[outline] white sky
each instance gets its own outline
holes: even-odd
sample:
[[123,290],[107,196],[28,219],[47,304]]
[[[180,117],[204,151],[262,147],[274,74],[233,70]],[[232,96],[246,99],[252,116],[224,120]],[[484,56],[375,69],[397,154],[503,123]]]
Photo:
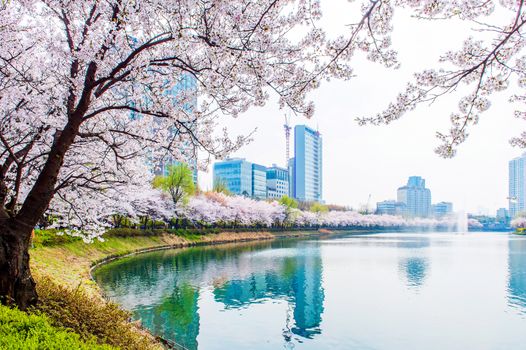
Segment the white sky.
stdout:
[[[417,175],[425,177],[427,187],[431,189],[433,203],[441,201],[452,201],[455,209],[493,214],[498,207],[507,207],[508,161],[521,154],[522,150],[511,146],[508,140],[525,129],[524,123],[512,117],[515,107],[507,102],[507,97],[513,88],[493,99],[491,108],[481,116],[479,124],[471,130],[469,138],[459,149],[456,158],[445,160],[436,155],[433,150],[439,143],[435,136],[435,131],[446,131],[449,127],[449,116],[456,108],[459,95],[448,97],[431,106],[421,106],[391,125],[378,127],[372,126],[361,127],[354,121],[355,117],[374,115],[386,107],[403,88],[413,73],[435,66],[440,53],[459,47],[472,25],[463,23],[418,21],[401,12],[395,18],[393,40],[394,47],[398,50],[402,67],[398,70],[389,70],[360,58],[354,61],[355,78],[345,82],[337,81],[325,82],[311,97],[316,105],[315,117],[310,120],[294,117],[291,124],[306,124],[314,128],[318,127],[323,137],[323,198],[328,203],[346,205],[356,208],[366,203],[371,193],[371,207],[383,199],[396,199],[396,189],[406,183],[408,176]],[[279,109],[275,100],[271,100],[264,108],[253,108],[238,118],[223,121],[233,134],[246,134],[257,128],[253,141],[231,156],[243,157],[250,161],[268,166],[274,163],[285,165],[284,111]],[[345,24],[352,22],[351,18],[357,14],[346,0],[322,0],[323,25],[331,35],[346,33]],[[200,173],[200,188],[209,189],[212,185],[211,165],[209,171]],[[291,140],[291,153],[293,153],[293,134]]]

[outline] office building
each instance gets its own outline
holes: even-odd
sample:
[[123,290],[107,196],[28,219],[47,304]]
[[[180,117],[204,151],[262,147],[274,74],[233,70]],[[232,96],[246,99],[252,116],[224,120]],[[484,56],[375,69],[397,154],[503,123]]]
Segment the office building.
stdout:
[[431,209],[433,217],[440,218],[446,216],[451,215],[453,211],[453,204],[450,202],[438,202],[440,203],[433,204]]
[[311,201],[322,202],[322,139],[320,133],[304,125],[297,125],[294,129],[294,150],[295,154],[293,166],[293,196],[299,200],[304,201]]
[[418,176],[411,176],[405,186],[399,188],[397,192],[397,201],[405,204],[404,215],[408,217],[428,217],[431,212],[431,191],[425,187],[425,180]]
[[526,164],[526,152],[522,156],[515,158],[509,162],[509,214],[512,219],[516,217],[520,213],[525,211],[526,209],[525,191],[526,179],[525,162]]
[[213,169],[214,182],[222,182],[232,194],[250,197],[257,199],[267,199],[267,170],[264,166],[247,161],[243,158],[231,158],[224,161],[215,163]]
[[394,215],[392,216],[404,215],[405,209],[405,204],[403,203],[398,202],[394,200],[385,200],[387,201],[378,202],[377,205],[376,214],[381,215]]
[[272,167],[267,168],[266,178],[267,186],[267,198],[274,199],[278,199],[286,195],[289,196],[289,174],[288,170],[277,166],[274,163]]
[[214,182],[220,182],[224,184],[230,193],[237,195],[252,196],[252,164],[244,159],[240,158],[232,158],[224,161],[215,163],[214,165],[213,172]]
[[258,199],[267,199],[267,167],[257,164],[252,164],[252,188],[251,197]]

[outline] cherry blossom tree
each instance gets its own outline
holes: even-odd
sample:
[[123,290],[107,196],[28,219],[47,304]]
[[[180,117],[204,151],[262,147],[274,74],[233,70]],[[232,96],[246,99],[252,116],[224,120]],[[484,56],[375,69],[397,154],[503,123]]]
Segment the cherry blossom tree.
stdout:
[[519,216],[511,221],[511,227],[518,229],[518,228],[522,228],[522,229],[526,228],[526,219],[525,217],[521,217]]
[[[415,74],[414,80],[408,83],[406,88],[386,109],[375,116],[358,119],[360,124],[388,124],[398,119],[420,104],[430,104],[446,94],[458,94],[458,110],[450,113],[451,127],[448,132],[438,132],[437,137],[441,143],[435,151],[442,157],[454,157],[458,145],[466,140],[470,128],[477,124],[481,114],[490,108],[492,96],[496,93],[506,90],[511,86],[518,87],[513,91],[523,91],[526,86],[526,58],[524,33],[526,21],[525,1],[520,0],[372,0],[363,9],[367,19],[352,27],[348,46],[343,56],[357,49],[365,50],[371,59],[393,66],[398,64],[396,56],[391,47],[390,31],[393,17],[396,11],[402,8],[411,9],[417,18],[424,20],[443,20],[446,27],[452,19],[468,21],[474,29],[466,37],[461,47],[445,52],[438,63],[434,67]],[[526,148],[526,131],[509,141],[514,145]],[[526,103],[526,98],[523,92],[509,93],[510,102]],[[516,110],[515,116],[526,120],[526,111]],[[369,33],[364,40],[351,40],[364,32]]]
[[[226,131],[218,132],[216,118],[220,115],[237,116],[251,107],[264,105],[272,93],[278,96],[280,106],[309,117],[315,111],[306,94],[319,85],[321,79],[337,72],[340,77],[345,77],[345,65],[332,59],[334,49],[327,47],[324,32],[315,26],[320,14],[318,0],[265,0],[248,2],[240,0],[110,0],[106,1],[18,0],[0,2],[0,269],[0,298],[3,303],[13,302],[23,309],[36,302],[35,283],[30,273],[28,250],[31,232],[46,212],[56,213],[65,227],[92,235],[120,201],[127,201],[131,190],[146,186],[151,180],[146,164],[162,159],[186,160],[200,150],[221,158],[241,145],[245,138],[231,139]],[[197,82],[195,89],[180,89],[176,94],[172,93],[187,75]],[[199,98],[199,108],[188,108]],[[292,40],[289,33],[299,27]],[[268,217],[259,217],[260,222],[268,222]]]

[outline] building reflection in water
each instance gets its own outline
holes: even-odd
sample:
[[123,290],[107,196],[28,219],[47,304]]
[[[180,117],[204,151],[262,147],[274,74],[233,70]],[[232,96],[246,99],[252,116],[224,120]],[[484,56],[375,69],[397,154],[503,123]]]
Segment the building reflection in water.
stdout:
[[403,276],[407,287],[410,289],[418,290],[424,284],[427,271],[429,268],[428,258],[423,254],[426,248],[430,246],[430,239],[424,236],[416,237],[410,239],[404,240],[398,243],[396,247],[409,249],[408,254],[400,258],[399,263],[399,270]]
[[133,318],[140,321],[144,326],[163,338],[177,343],[190,350],[197,350],[200,321],[198,305],[200,290],[198,286],[213,285],[214,300],[223,304],[226,309],[245,308],[255,303],[261,303],[269,299],[285,300],[289,307],[289,315],[284,317],[283,335],[286,342],[291,341],[293,336],[310,338],[322,332],[320,326],[323,312],[324,292],[322,285],[322,261],[317,248],[296,250],[285,256],[276,255],[262,261],[250,258],[253,252],[262,252],[266,248],[272,251],[288,250],[290,243],[285,242],[250,244],[229,248],[207,247],[190,249],[179,252],[160,252],[140,255],[130,259],[124,259],[102,267],[94,273],[99,285],[103,286],[109,297],[133,312]]
[[522,237],[510,237],[508,243],[508,304],[522,313],[526,315],[526,240]]
[[281,267],[278,271],[269,271],[253,274],[248,279],[228,281],[222,286],[214,290],[215,300],[224,304],[227,309],[248,307],[250,304],[259,303],[267,299],[278,299],[287,300],[289,307],[289,311],[284,321],[283,336],[287,342],[292,340],[293,335],[305,338],[310,338],[322,332],[320,326],[323,312],[324,292],[322,285],[322,266],[321,257],[317,254],[308,254],[295,257],[282,258]]

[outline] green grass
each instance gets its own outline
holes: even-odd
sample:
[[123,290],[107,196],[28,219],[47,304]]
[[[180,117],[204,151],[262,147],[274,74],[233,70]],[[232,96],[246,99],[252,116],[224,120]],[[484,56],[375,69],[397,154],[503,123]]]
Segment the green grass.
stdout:
[[97,350],[104,350],[117,349],[109,345],[103,345],[97,344],[94,338],[87,340],[82,340],[78,334],[64,328],[52,326],[48,317],[42,314],[30,314],[4,306],[0,306],[0,349],[10,350],[21,349],[35,350],[40,349],[55,349],[60,350],[64,349]]
[[97,240],[92,243],[87,244],[81,240],[58,245],[48,246],[37,246],[30,251],[32,270],[38,278],[39,273],[49,276],[53,276],[54,280],[61,284],[75,288],[80,284],[87,286],[91,288],[93,283],[89,278],[89,267],[94,263],[108,256],[121,255],[147,248],[181,243],[186,239],[179,237],[153,236],[149,237],[109,237],[102,242]]
[[53,229],[44,229],[46,230],[39,229],[35,229],[34,233],[33,244],[36,247],[61,245],[72,242],[77,242],[82,240],[78,237],[69,236],[71,235],[64,234],[63,230]]

